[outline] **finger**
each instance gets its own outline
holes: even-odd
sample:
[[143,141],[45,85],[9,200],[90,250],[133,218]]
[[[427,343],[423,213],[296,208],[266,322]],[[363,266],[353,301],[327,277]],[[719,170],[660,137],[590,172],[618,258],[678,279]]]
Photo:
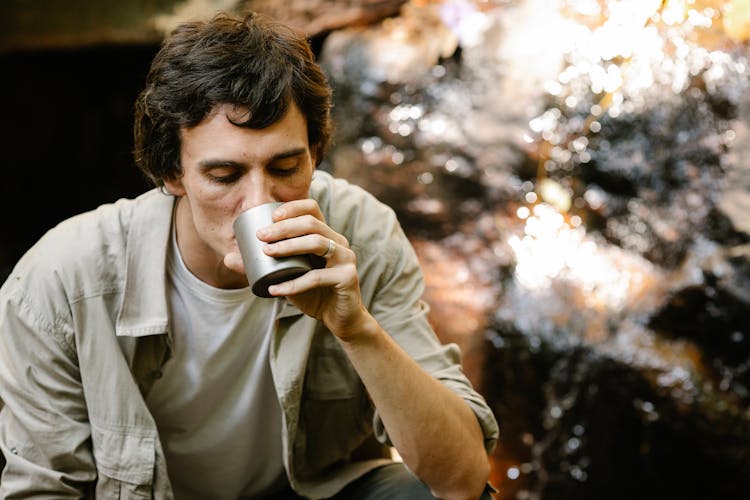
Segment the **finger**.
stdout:
[[256,232],[256,236],[262,241],[271,242],[301,236],[312,233],[318,233],[324,231],[328,228],[322,221],[309,214],[304,214],[288,219],[283,219],[270,225],[260,229]]
[[[347,246],[341,246],[332,239],[319,234],[309,234],[307,235],[294,238],[281,240],[264,246],[263,249],[264,253],[272,257],[280,257],[294,255],[304,255],[309,254],[324,258],[328,261],[344,262],[344,263],[357,261],[354,252]],[[330,254],[327,254],[330,248]]]
[[299,255],[314,254],[320,246],[319,240],[323,238],[317,234],[309,234],[289,239],[285,239],[264,245],[262,249],[265,254],[274,257],[281,257],[295,255]]
[[301,294],[315,289],[327,287],[336,287],[341,289],[345,289],[350,286],[356,285],[357,281],[356,265],[351,264],[322,269],[314,269],[295,279],[288,281],[269,287],[269,293],[274,296],[287,296]]
[[[328,245],[327,240],[332,239],[337,245],[348,248],[348,242],[345,237],[337,233],[323,222],[309,214],[306,214],[289,219],[285,219],[275,223],[270,226],[260,229],[256,234],[261,241],[268,242],[280,242],[278,241],[302,237],[312,234],[318,234],[323,238],[317,247],[309,249],[306,253],[324,253]],[[320,252],[316,251],[319,246]]]
[[310,199],[301,199],[287,202],[275,209],[272,215],[273,220],[277,222],[286,219],[297,217],[308,214],[325,223],[325,220],[317,201]]
[[324,259],[328,260],[332,258],[336,252],[337,245],[335,244],[334,240],[328,238],[325,252],[321,255],[318,255]]

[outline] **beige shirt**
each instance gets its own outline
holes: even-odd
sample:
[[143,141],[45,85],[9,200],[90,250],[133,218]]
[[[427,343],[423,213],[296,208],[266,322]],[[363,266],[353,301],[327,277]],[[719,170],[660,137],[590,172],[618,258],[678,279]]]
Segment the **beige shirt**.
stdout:
[[[24,498],[31,492],[50,498],[78,498],[87,492],[101,498],[172,498],[162,447],[154,420],[143,400],[171,355],[170,323],[166,305],[165,265],[174,199],[153,190],[133,200],[121,200],[68,220],[51,230],[23,257],[0,290],[0,422],[0,449],[7,460],[0,487],[1,498]],[[308,498],[326,498],[355,478],[388,460],[388,436],[357,375],[333,335],[320,323],[289,304],[279,314],[271,348],[271,368],[283,418],[282,440],[284,465],[291,487]],[[473,389],[461,369],[459,349],[454,345],[441,345],[427,322],[428,307],[421,299],[424,286],[419,263],[392,210],[356,186],[316,171],[309,195],[317,200],[330,227],[346,237],[356,254],[363,302],[380,324],[426,371],[458,394],[471,406],[484,432],[486,449],[490,450],[498,437],[497,424],[484,399]]]

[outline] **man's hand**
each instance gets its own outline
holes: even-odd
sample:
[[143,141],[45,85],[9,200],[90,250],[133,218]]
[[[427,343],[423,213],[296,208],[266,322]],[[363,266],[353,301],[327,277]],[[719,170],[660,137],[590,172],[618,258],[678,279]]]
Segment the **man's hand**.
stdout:
[[[258,231],[257,238],[269,244],[264,247],[265,254],[274,257],[309,254],[326,257],[325,267],[312,270],[295,279],[270,287],[269,292],[274,296],[285,296],[304,313],[321,321],[342,341],[351,341],[351,336],[365,330],[362,325],[371,319],[362,303],[356,265],[356,257],[345,237],[337,233],[328,226],[316,201],[311,199],[303,199],[284,203],[273,212],[274,224]],[[245,273],[240,253],[231,253],[224,257],[224,264],[232,270]]]

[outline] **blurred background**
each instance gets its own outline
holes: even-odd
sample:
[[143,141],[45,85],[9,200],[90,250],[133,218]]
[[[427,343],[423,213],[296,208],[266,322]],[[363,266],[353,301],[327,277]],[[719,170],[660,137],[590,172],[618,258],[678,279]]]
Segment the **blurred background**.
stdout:
[[0,183],[0,282],[5,280],[16,260],[48,229],[68,216],[150,188],[132,162],[132,104],[162,36],[182,19],[210,17],[216,10],[265,12],[306,30],[334,89],[336,141],[323,167],[368,189],[396,210],[425,268],[432,322],[441,340],[461,345],[466,373],[485,396],[501,422],[501,442],[491,458],[497,500],[624,499],[750,499],[750,62],[750,0],[223,0],[39,1],[5,0],[0,7],[0,86],[7,117],[2,122],[3,179]]

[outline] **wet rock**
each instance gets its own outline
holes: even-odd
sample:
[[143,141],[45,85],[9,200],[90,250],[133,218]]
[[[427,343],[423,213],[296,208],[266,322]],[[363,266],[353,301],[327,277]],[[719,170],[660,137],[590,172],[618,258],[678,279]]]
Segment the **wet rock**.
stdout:
[[[331,77],[335,99],[334,115],[337,125],[336,145],[330,157],[332,168],[338,175],[351,178],[372,191],[393,206],[407,226],[420,234],[432,233],[436,237],[444,236],[477,215],[477,209],[517,199],[522,188],[522,180],[512,172],[512,166],[525,161],[523,133],[528,120],[541,106],[542,89],[528,83],[542,81],[549,70],[547,65],[533,66],[524,71],[509,63],[516,55],[509,51],[497,51],[499,42],[515,32],[509,28],[524,13],[509,12],[499,7],[482,11],[476,8],[463,15],[474,23],[468,26],[451,17],[454,26],[446,25],[444,6],[463,2],[414,3],[404,8],[399,17],[367,30],[343,30],[328,36],[321,52],[321,62]],[[458,45],[466,31],[474,28],[474,39],[467,45]]]
[[290,24],[302,30],[311,37],[351,26],[360,26],[370,24],[398,14],[402,6],[408,0],[249,0],[243,0],[241,11],[252,10],[265,13]]
[[[394,207],[415,244],[427,276],[431,316],[440,337],[468,349],[468,369],[501,419],[501,445],[493,456],[493,475],[502,499],[631,498],[744,498],[750,495],[750,333],[749,166],[748,48],[727,38],[714,11],[660,10],[656,13],[601,5],[592,13],[571,3],[560,12],[539,1],[487,3],[450,0],[434,3],[416,2],[388,25],[343,33],[322,49],[322,60],[332,76],[339,129],[330,168],[366,187]],[[407,64],[392,65],[395,52]],[[431,44],[420,40],[433,33]]]
[[34,49],[69,47],[82,47],[106,44],[156,44],[180,22],[187,20],[208,19],[220,11],[240,14],[251,11],[263,12],[300,29],[312,37],[349,26],[369,24],[397,14],[406,0],[146,0],[134,2],[102,0],[96,2],[70,0],[65,1],[31,2],[8,1],[0,3],[0,52]]
[[[719,391],[699,391],[695,386],[701,382],[689,368],[692,349],[681,349],[685,368],[675,359],[667,360],[670,372],[610,355],[594,346],[584,343],[562,344],[520,333],[501,324],[491,329],[483,379],[491,382],[485,390],[501,423],[502,437],[493,478],[501,490],[500,498],[532,499],[555,498],[661,499],[668,498],[710,499],[715,498],[742,499],[750,490],[750,427],[746,408]],[[677,347],[654,344],[652,350]]]
[[425,277],[426,288],[424,297],[428,304],[434,305],[429,314],[430,321],[436,333],[444,343],[455,343],[460,347],[467,377],[477,386],[482,385],[484,358],[486,351],[482,338],[475,333],[484,329],[497,292],[488,272],[493,273],[494,269],[480,268],[475,264],[485,260],[468,261],[465,257],[466,253],[474,251],[478,253],[487,252],[486,244],[477,239],[462,239],[461,243],[446,241],[434,241],[413,237],[412,241],[417,252]]
[[726,190],[722,192],[721,197],[718,203],[718,208],[727,218],[731,223],[733,230],[742,235],[742,239],[746,241],[750,240],[750,189],[743,187]]

